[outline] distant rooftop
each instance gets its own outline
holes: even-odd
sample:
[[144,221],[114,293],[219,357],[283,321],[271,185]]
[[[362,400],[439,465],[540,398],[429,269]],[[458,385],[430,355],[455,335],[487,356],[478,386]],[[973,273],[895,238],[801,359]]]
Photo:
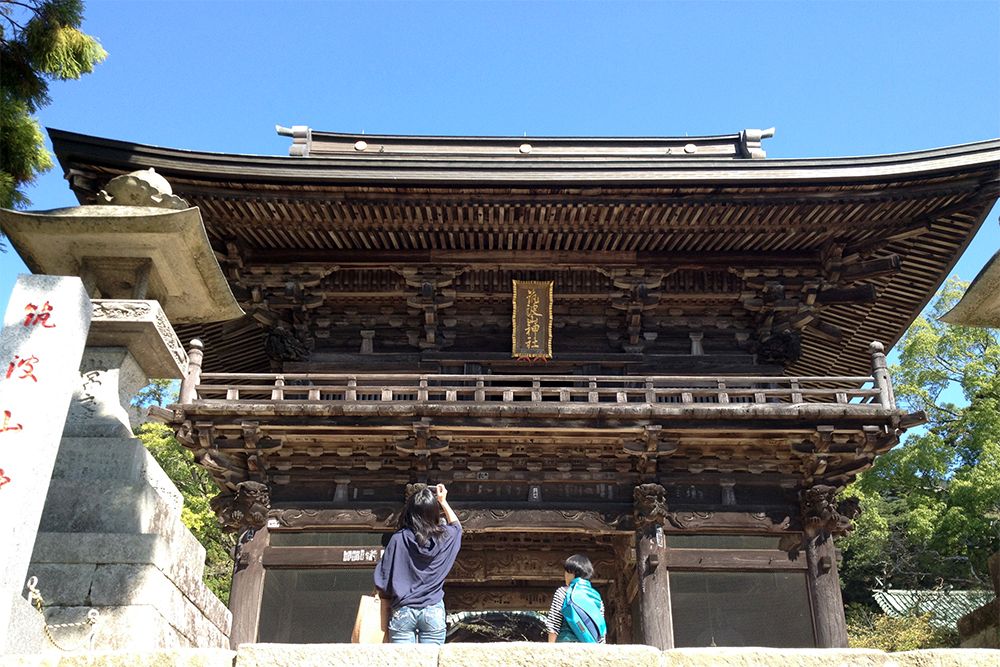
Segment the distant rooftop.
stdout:
[[912,613],[923,614],[932,613],[931,625],[940,628],[955,628],[959,618],[989,602],[995,597],[993,591],[983,590],[954,590],[950,591],[889,589],[873,591],[873,598],[887,615],[898,617]]
[[1000,251],[998,251],[984,267],[973,281],[960,301],[947,313],[940,318],[949,324],[969,326],[990,327],[1000,327]]
[[351,134],[317,131],[303,125],[288,127],[276,125],[278,135],[292,137],[293,142],[289,149],[290,156],[313,156],[371,153],[384,155],[465,156],[569,158],[619,159],[631,157],[648,159],[665,158],[764,159],[766,155],[761,140],[775,136],[775,129],[746,129],[736,134],[692,137],[473,137]]

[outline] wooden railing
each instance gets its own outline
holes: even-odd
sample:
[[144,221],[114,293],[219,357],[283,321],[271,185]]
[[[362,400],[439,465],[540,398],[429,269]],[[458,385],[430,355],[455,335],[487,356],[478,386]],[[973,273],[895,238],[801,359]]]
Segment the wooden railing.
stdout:
[[847,405],[873,404],[892,409],[895,405],[881,344],[872,343],[872,376],[789,377],[785,376],[608,376],[540,375],[386,374],[342,374],[308,373],[263,374],[201,373],[202,343],[193,340],[188,373],[182,384],[180,403],[207,402],[276,402],[299,401],[326,403],[439,403],[444,402],[523,403],[698,404],[820,404]]

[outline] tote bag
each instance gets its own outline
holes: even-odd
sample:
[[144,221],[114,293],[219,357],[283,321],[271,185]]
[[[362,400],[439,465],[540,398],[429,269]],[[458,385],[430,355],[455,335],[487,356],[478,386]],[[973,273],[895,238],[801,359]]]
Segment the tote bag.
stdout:
[[372,644],[383,643],[385,639],[385,634],[382,630],[382,605],[377,590],[374,595],[362,595],[360,601],[350,643]]

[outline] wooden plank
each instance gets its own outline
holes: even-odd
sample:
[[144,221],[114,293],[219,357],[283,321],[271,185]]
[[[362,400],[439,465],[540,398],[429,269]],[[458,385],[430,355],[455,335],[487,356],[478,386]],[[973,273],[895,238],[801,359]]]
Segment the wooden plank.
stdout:
[[265,568],[283,568],[306,569],[337,567],[350,568],[371,568],[381,556],[383,549],[369,545],[357,546],[322,546],[266,547],[263,552],[262,563]]
[[666,549],[665,554],[666,565],[672,569],[727,571],[732,570],[743,571],[766,570],[807,570],[806,558],[800,557],[792,561],[787,552],[776,550],[772,551],[762,550],[728,549]]

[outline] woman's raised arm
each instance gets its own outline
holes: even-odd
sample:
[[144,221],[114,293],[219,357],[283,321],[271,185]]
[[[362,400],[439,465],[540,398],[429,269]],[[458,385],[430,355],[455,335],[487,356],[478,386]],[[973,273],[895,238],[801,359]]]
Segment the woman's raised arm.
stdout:
[[445,516],[445,518],[448,524],[455,524],[459,523],[459,519],[454,511],[447,502],[447,490],[444,484],[437,484],[435,488],[435,494]]

